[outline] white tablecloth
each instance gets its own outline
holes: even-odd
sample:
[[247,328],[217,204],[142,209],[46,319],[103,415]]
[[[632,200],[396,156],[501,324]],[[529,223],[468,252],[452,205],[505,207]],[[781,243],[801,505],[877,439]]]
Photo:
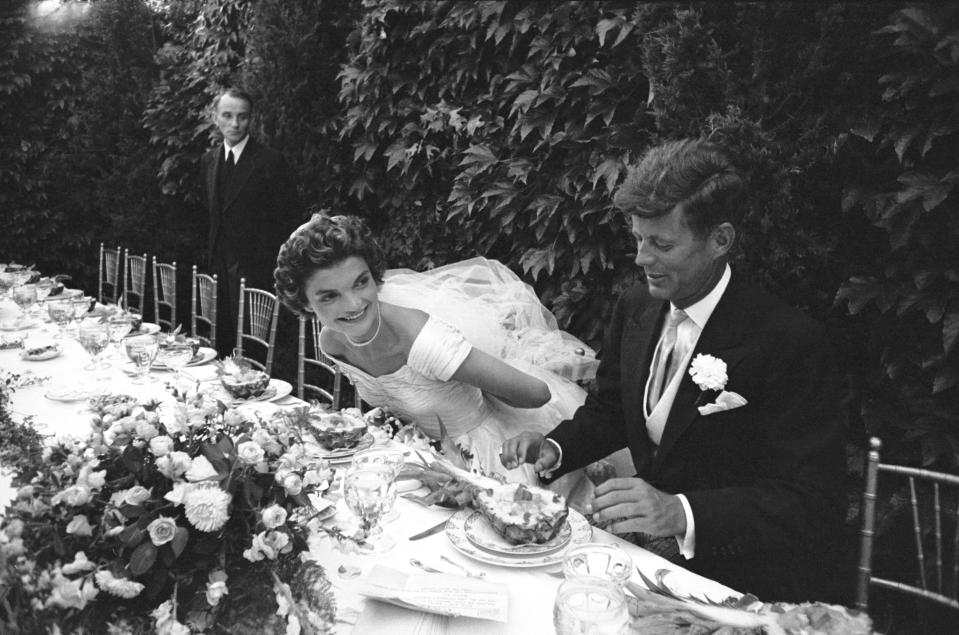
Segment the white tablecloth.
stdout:
[[[426,508],[404,499],[397,499],[399,518],[384,525],[384,529],[397,538],[397,546],[384,555],[366,556],[343,552],[333,547],[331,540],[318,535],[312,542],[312,555],[324,566],[335,591],[339,609],[336,633],[389,633],[393,635],[438,633],[450,634],[532,635],[553,633],[552,608],[556,591],[561,579],[551,574],[560,571],[560,566],[523,569],[494,566],[475,561],[456,550],[443,532],[414,542],[407,538],[449,517],[450,512]],[[441,554],[473,570],[485,572],[488,581],[505,583],[509,589],[509,621],[505,623],[459,617],[454,618],[431,615],[363,598],[355,592],[359,581],[378,563],[411,573],[421,573],[409,564],[411,557],[442,570],[456,573],[455,567],[440,559]],[[169,399],[163,381],[141,386],[135,385],[120,368],[126,358],[106,357],[112,367],[102,372],[107,380],[97,383],[92,371],[82,370],[90,357],[74,339],[60,339],[62,353],[59,357],[41,362],[23,361],[18,350],[0,350],[0,367],[7,371],[51,377],[50,382],[16,389],[11,405],[17,416],[32,416],[38,429],[55,436],[77,436],[85,434],[91,416],[85,401],[61,402],[44,397],[50,390],[65,384],[97,384],[109,390],[144,398]],[[718,599],[736,593],[731,589],[671,564],[662,558],[594,527],[593,541],[618,544],[628,553],[637,567],[652,579],[658,569],[671,569],[667,582],[676,590]],[[186,369],[196,379],[212,379],[215,373],[211,364]],[[33,337],[51,337],[57,330],[52,324],[42,324],[26,331]],[[0,303],[0,323],[16,316],[17,308],[8,300]],[[303,403],[289,395],[276,403],[281,406]],[[172,374],[156,372],[161,380],[170,378]],[[6,338],[23,333],[0,332]],[[358,569],[359,575],[348,573]],[[340,574],[341,565],[347,573]]]

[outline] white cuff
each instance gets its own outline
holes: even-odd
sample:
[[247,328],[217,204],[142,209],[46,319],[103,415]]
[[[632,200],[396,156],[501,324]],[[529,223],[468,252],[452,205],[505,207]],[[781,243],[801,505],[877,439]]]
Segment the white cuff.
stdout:
[[554,472],[560,468],[562,464],[563,451],[560,445],[554,440],[550,438],[545,438],[544,441],[550,443],[555,448],[558,457],[556,463],[550,469],[539,472],[539,476],[542,478],[550,478]]
[[686,497],[682,494],[678,494],[677,497],[682,504],[686,520],[686,531],[683,537],[676,536],[680,554],[684,556],[687,560],[693,559],[695,552],[695,523],[693,513],[690,505]]

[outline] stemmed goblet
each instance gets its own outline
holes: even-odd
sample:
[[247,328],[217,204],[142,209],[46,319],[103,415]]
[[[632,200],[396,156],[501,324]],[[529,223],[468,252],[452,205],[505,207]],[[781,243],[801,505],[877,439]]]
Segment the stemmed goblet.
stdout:
[[[102,363],[99,359],[99,355],[106,349],[109,344],[109,326],[99,321],[90,320],[78,325],[78,341],[91,358],[91,363],[83,367],[84,369],[94,371],[107,367],[109,364]],[[98,377],[98,379],[103,379],[103,377]]]
[[79,327],[86,314],[90,311],[90,303],[93,298],[85,297],[75,298],[71,301],[73,309],[73,318],[77,326],[77,335],[79,338]]
[[174,385],[178,385],[180,381],[182,368],[186,366],[194,356],[193,347],[189,342],[173,342],[163,345],[160,349],[159,356],[163,364],[174,371]]
[[138,335],[125,338],[123,342],[127,355],[134,364],[136,370],[133,383],[138,384],[143,384],[156,381],[156,378],[150,376],[150,370],[159,350],[159,343],[155,334],[148,335]]
[[21,317],[24,321],[28,317],[30,308],[36,304],[37,300],[37,293],[35,285],[28,284],[24,284],[19,286],[15,286],[12,290],[12,299],[17,305],[21,312]]
[[56,339],[62,339],[67,328],[74,318],[74,308],[71,300],[57,298],[46,302],[47,312],[50,318],[58,326],[58,332],[55,336]]
[[122,313],[110,317],[107,322],[109,326],[110,334],[110,340],[114,347],[115,356],[121,357],[120,344],[125,336],[131,332],[132,328],[132,321],[130,317]]
[[35,283],[37,301],[42,311],[45,306],[46,299],[52,291],[56,284],[53,279],[47,277],[43,277]]
[[393,470],[386,465],[365,465],[349,469],[344,479],[344,499],[348,507],[360,520],[363,533],[363,544],[358,547],[361,552],[369,554],[379,554],[387,552],[395,546],[395,538],[384,533],[378,522],[392,507],[396,498],[396,489]]
[[[402,470],[405,460],[405,456],[402,450],[384,447],[373,447],[357,452],[352,459],[350,469],[356,470],[371,466],[382,466],[391,470],[394,484]],[[399,516],[399,511],[392,507],[381,519],[385,522],[395,521]]]

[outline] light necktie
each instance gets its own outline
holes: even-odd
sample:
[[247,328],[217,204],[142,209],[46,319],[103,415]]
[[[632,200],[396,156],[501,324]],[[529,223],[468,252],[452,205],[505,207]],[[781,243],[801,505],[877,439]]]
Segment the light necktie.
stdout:
[[648,395],[650,412],[654,409],[664,390],[677,370],[686,353],[684,341],[678,339],[678,326],[689,317],[683,310],[673,307],[667,316],[663,333],[657,345],[653,366],[654,374],[652,378]]

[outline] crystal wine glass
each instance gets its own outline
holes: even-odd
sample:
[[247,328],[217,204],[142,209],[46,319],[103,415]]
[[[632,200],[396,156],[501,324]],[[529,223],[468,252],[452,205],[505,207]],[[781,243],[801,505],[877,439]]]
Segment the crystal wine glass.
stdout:
[[110,342],[114,345],[115,355],[121,357],[120,344],[125,336],[131,332],[132,328],[132,321],[130,317],[123,313],[111,316],[108,320],[110,332]]
[[143,384],[156,381],[156,378],[150,376],[150,370],[159,350],[159,343],[155,334],[126,337],[123,341],[127,356],[133,361],[136,371],[133,381],[136,384]]
[[37,294],[35,285],[27,284],[14,287],[12,291],[12,298],[19,308],[21,312],[22,319],[28,318],[29,310],[37,303]]
[[380,554],[389,551],[396,543],[394,538],[384,533],[378,525],[381,518],[392,508],[397,495],[392,469],[383,465],[370,465],[349,469],[344,479],[344,499],[349,509],[360,518],[364,542],[359,548],[363,553]]
[[163,364],[174,371],[174,384],[178,386],[180,379],[180,375],[182,368],[186,366],[193,357],[193,346],[187,342],[173,342],[163,345],[160,349],[159,354],[159,358]]
[[91,298],[85,296],[71,300],[73,309],[73,318],[76,323],[78,329],[77,333],[79,337],[79,327],[86,314],[89,312]]
[[94,321],[90,320],[80,324],[78,328],[78,341],[91,358],[91,363],[83,367],[84,369],[94,371],[106,367],[99,359],[99,355],[106,349],[109,344],[109,326],[99,321]]
[[[356,470],[372,466],[384,466],[392,471],[392,479],[394,483],[402,470],[405,460],[405,456],[402,450],[384,447],[372,447],[358,452],[353,456],[350,469]],[[399,511],[392,507],[381,519],[386,522],[391,522],[399,518]]]
[[66,329],[74,318],[74,309],[71,301],[64,299],[53,299],[46,303],[47,312],[50,318],[57,326],[59,330],[55,338],[59,339],[63,338]]
[[45,306],[46,299],[52,291],[56,284],[53,279],[46,277],[42,277],[35,285],[36,289],[37,301],[42,310]]

